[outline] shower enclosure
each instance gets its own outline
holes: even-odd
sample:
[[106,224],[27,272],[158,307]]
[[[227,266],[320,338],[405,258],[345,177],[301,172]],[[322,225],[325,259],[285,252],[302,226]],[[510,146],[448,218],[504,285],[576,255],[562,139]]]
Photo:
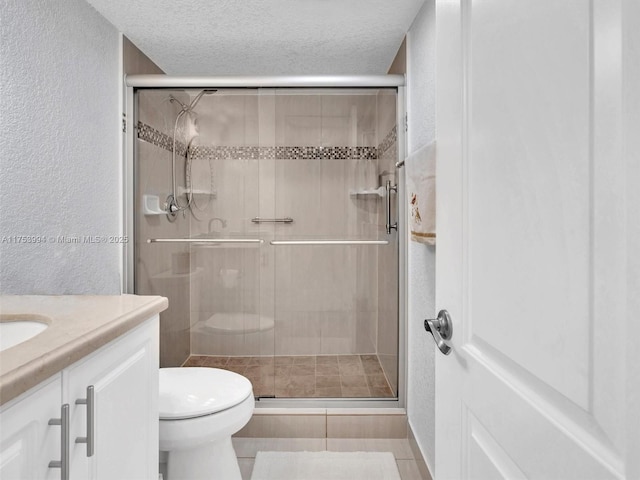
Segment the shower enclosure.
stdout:
[[129,218],[135,244],[128,252],[129,292],[167,296],[170,308],[161,315],[161,366],[211,366],[240,372],[251,380],[258,398],[397,399],[402,371],[399,352],[402,338],[398,227],[404,228],[396,163],[403,153],[404,132],[398,129],[402,100],[402,86],[341,87],[333,82],[330,86],[251,87],[212,82],[199,88],[130,88],[129,104],[135,126],[129,134],[132,174]]

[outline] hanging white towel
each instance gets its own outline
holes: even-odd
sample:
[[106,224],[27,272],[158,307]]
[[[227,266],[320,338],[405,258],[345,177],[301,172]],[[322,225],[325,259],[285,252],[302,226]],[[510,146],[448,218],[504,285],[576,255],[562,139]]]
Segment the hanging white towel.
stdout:
[[435,181],[436,143],[432,142],[408,156],[405,161],[407,188],[410,216],[410,240],[430,245],[435,245],[436,235],[435,211],[436,189]]

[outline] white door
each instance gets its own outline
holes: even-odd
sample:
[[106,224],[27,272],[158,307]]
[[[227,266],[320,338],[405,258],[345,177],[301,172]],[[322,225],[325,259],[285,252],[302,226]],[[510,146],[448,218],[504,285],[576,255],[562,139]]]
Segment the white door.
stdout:
[[640,20],[637,0],[443,0],[436,3],[437,59],[438,225],[436,302],[439,309],[448,309],[453,321],[452,353],[436,359],[436,478],[578,479],[639,478],[639,329],[630,309],[637,308],[638,280],[630,269],[637,267],[638,238],[636,194],[628,188],[640,189],[637,164],[625,149],[638,142],[622,135],[623,130],[638,138],[640,131],[625,123],[638,114],[638,69],[638,35]]

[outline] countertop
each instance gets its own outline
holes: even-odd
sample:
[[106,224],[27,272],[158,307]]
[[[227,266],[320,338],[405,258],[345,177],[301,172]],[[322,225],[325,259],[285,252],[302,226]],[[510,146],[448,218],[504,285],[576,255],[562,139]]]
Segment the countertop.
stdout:
[[5,318],[30,314],[48,318],[49,327],[38,335],[24,342],[0,352],[0,405],[4,404],[142,323],[151,317],[165,310],[168,306],[167,298],[157,296],[139,296],[135,295],[101,296],[70,295],[59,296],[19,295],[17,296],[0,296],[0,315]]

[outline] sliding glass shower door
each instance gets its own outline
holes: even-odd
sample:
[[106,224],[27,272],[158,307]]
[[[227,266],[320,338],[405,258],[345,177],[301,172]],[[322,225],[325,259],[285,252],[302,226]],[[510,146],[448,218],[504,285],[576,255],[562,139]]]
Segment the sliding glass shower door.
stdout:
[[[192,210],[190,233],[192,238],[205,238],[211,240],[206,246],[197,244],[191,246],[192,262],[203,270],[191,295],[191,364],[215,365],[244,375],[252,381],[255,396],[270,397],[275,396],[275,373],[274,350],[276,320],[273,309],[272,263],[268,257],[267,239],[269,231],[255,221],[265,208],[265,150],[261,147],[268,124],[263,121],[262,94],[256,89],[233,90],[218,90],[215,94],[204,97],[196,113],[199,135],[192,144],[191,151],[194,206]],[[201,195],[199,191],[210,192],[209,196]]]
[[[169,298],[169,309],[161,315],[160,366],[202,366],[224,368],[247,375],[252,380],[256,395],[274,395],[274,314],[268,307],[274,302],[263,302],[265,285],[263,277],[272,282],[272,275],[265,274],[265,254],[261,233],[249,219],[259,214],[261,206],[261,167],[257,149],[260,133],[258,90],[241,89],[222,92],[210,91],[200,96],[200,91],[180,90],[139,90],[135,150],[135,230],[136,246],[135,293],[163,295]],[[176,210],[167,214],[173,201]]]
[[273,218],[291,221],[275,224],[272,245],[274,262],[274,312],[278,320],[275,339],[275,358],[293,356],[292,365],[276,378],[276,395],[287,397],[393,397],[397,389],[397,251],[397,231],[386,232],[387,201],[391,200],[392,223],[396,221],[394,192],[387,195],[386,182],[395,187],[395,157],[384,166],[380,158],[382,138],[392,134],[395,124],[395,92],[375,90],[300,90],[282,89],[276,91],[274,109],[276,153],[273,170],[274,184]]
[[[398,257],[396,181],[396,89],[262,89],[221,89],[205,92],[185,90],[138,90],[136,157],[136,293],[168,296],[171,308],[161,316],[161,362],[162,366],[193,365],[227,368],[247,376],[253,383],[255,396],[283,398],[395,398],[398,386]],[[179,209],[168,216],[165,212],[173,196]]]

